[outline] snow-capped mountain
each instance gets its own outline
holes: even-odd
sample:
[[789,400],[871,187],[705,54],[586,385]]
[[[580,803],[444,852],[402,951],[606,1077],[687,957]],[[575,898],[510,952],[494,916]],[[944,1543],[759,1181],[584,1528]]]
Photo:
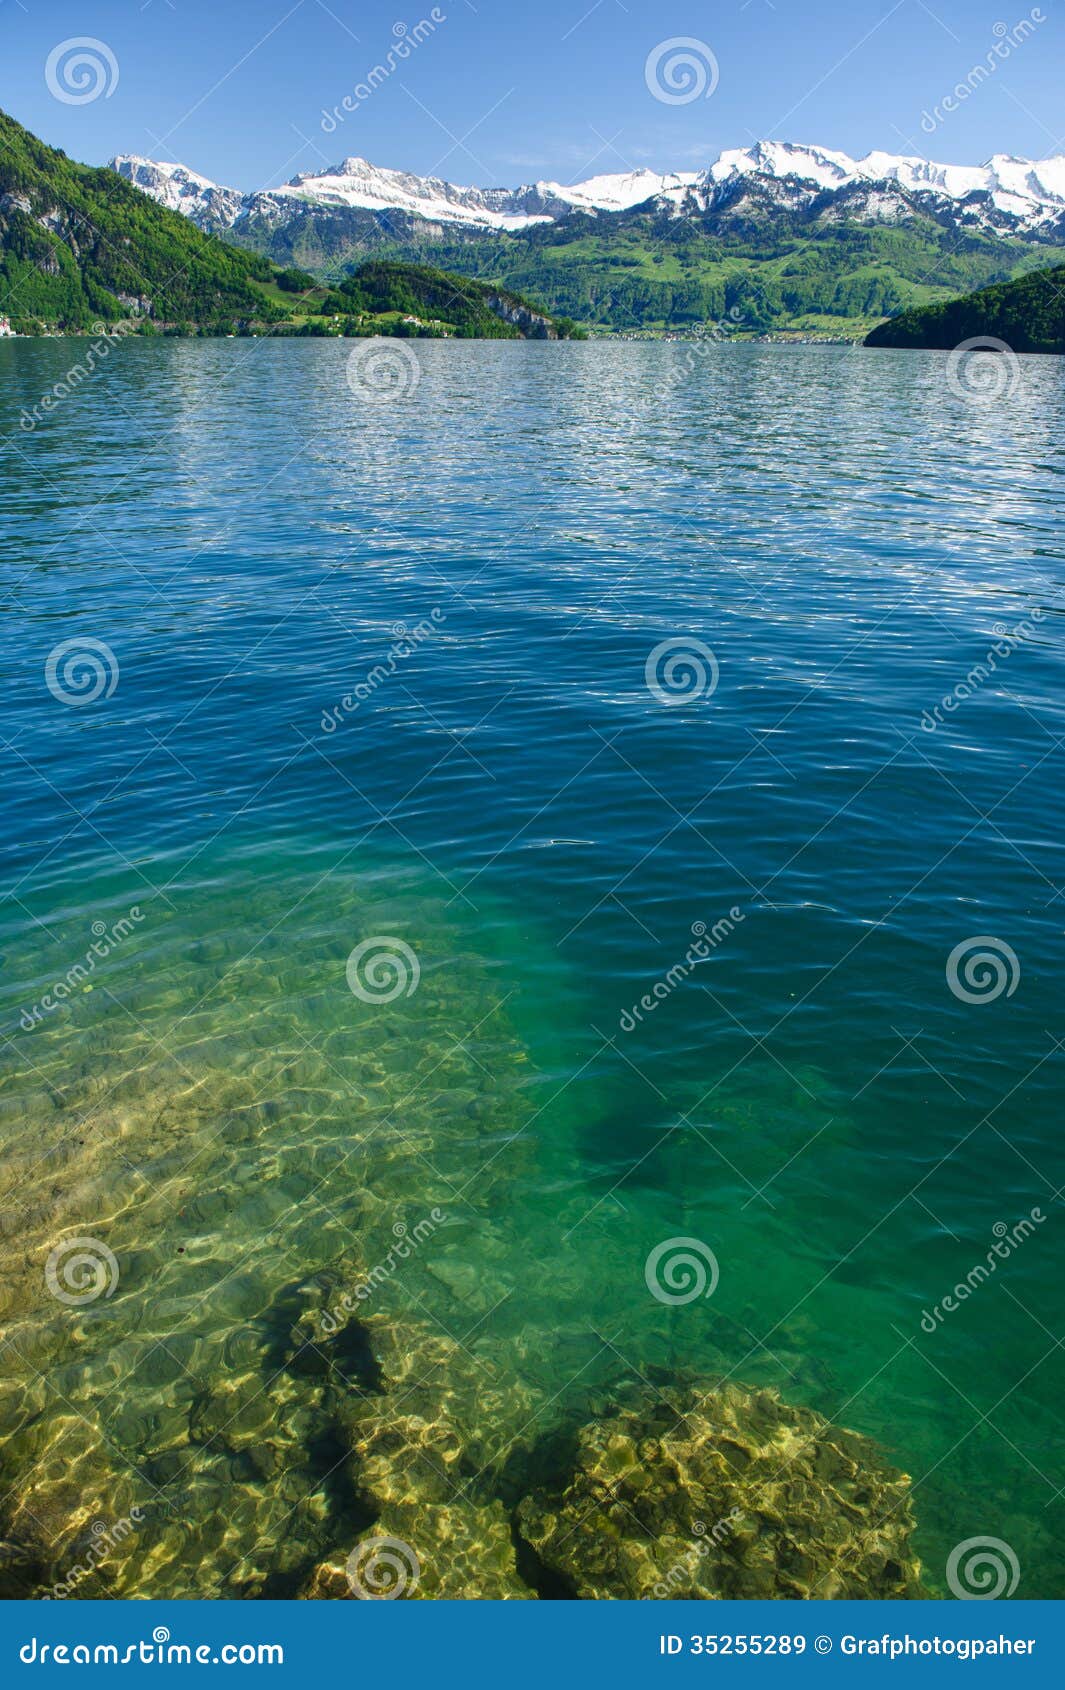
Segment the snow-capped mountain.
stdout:
[[306,205],[380,212],[401,212],[435,223],[496,231],[515,231],[556,220],[574,210],[619,212],[659,194],[677,192],[697,181],[696,173],[683,176],[642,170],[616,175],[602,175],[571,186],[545,180],[513,189],[458,186],[440,179],[375,166],[358,157],[350,157],[326,171],[302,173],[283,186],[246,195],[219,185],[182,165],[161,163],[132,155],[120,155],[111,161],[112,168],[166,206],[189,215],[200,226],[214,231],[232,226],[244,214],[272,217]]
[[246,197],[237,190],[218,186],[205,177],[181,165],[156,162],[131,155],[121,155],[111,160],[110,167],[167,208],[185,213],[202,228],[212,231],[228,228],[241,215]]
[[859,184],[894,183],[910,193],[928,193],[946,200],[961,202],[973,195],[987,195],[995,210],[1023,224],[1034,225],[1059,217],[1065,210],[1065,156],[1059,155],[1036,163],[1000,153],[981,166],[955,166],[874,150],[858,161],[839,151],[789,143],[759,142],[749,148],[725,150],[698,180],[697,191],[705,195],[749,177],[791,178],[820,192],[835,192]]
[[349,157],[327,171],[301,174],[282,187],[250,196],[246,209],[262,214],[291,208],[292,200],[321,207],[355,209],[384,213],[400,211],[433,223],[473,226],[489,230],[519,230],[541,221],[552,221],[557,210],[529,203],[525,191],[493,188],[463,187],[433,177],[423,178],[407,172],[376,167],[359,157]]
[[745,185],[780,184],[775,203],[792,210],[827,196],[839,196],[840,212],[877,219],[906,215],[906,195],[920,196],[921,206],[957,207],[990,229],[1035,230],[1065,218],[1065,155],[1036,162],[998,154],[981,166],[957,166],[875,151],[858,160],[833,149],[779,142],[759,142],[748,148],[726,150],[703,172],[662,174],[645,169],[597,176],[575,184],[541,181],[512,189],[459,186],[440,179],[375,166],[354,156],[326,170],[302,174],[280,187],[248,194],[216,184],[186,167],[123,154],[111,166],[159,202],[184,213],[208,230],[239,229],[246,220],[276,227],[309,214],[351,211],[465,232],[515,232],[558,221],[575,212],[610,216],[648,203],[658,211],[709,210],[726,200],[734,202]]
[[604,174],[569,187],[554,183],[538,183],[535,190],[519,190],[523,192],[548,191],[569,207],[580,210],[614,212],[629,209],[654,197],[676,195],[699,181],[699,173],[661,174],[643,169],[623,174]]
[[514,189],[461,187],[436,178],[422,178],[409,173],[376,167],[356,156],[323,173],[301,175],[281,189],[252,197],[255,201],[297,199],[317,204],[383,211],[403,211],[439,223],[475,224],[484,228],[514,230],[556,220],[573,208],[608,211],[622,210],[696,179],[666,176],[646,170],[621,175],[601,176],[569,187],[546,180]]

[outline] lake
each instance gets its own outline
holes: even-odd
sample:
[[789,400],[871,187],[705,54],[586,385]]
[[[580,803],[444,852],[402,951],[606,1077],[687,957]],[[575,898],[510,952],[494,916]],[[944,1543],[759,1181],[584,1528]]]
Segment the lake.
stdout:
[[929,1591],[944,1595],[954,1546],[987,1535],[1010,1546],[1024,1597],[1060,1596],[1065,1568],[1062,1494],[1062,1047],[1065,390],[1058,359],[1023,359],[1006,394],[965,393],[943,355],[825,347],[403,342],[397,381],[374,392],[348,379],[351,341],[126,341],[84,380],[67,378],[84,341],[0,344],[5,790],[2,890],[0,1534],[30,1589],[83,1596],[291,1596],[379,1520],[401,1538],[433,1520],[420,1558],[463,1568],[464,1594],[534,1594],[500,1567],[520,1498],[558,1473],[559,1450],[585,1422],[678,1380],[764,1387],[866,1437],[913,1479],[914,1540]]

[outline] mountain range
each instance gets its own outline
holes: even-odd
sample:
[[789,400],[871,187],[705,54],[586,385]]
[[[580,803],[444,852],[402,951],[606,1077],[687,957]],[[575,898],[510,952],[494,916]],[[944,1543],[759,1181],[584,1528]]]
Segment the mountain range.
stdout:
[[890,318],[907,341],[951,332],[958,317],[950,301],[988,287],[987,309],[1014,325],[1022,348],[1049,349],[1061,336],[1056,310],[1057,275],[1026,288],[1030,273],[1065,263],[1065,158],[1031,162],[999,155],[981,167],[950,166],[876,152],[859,161],[829,149],[769,143],[724,153],[703,172],[671,175],[638,170],[567,185],[542,181],[514,189],[463,187],[353,160],[251,196],[174,165],[125,156],[104,169],[75,163],[0,112],[0,310],[17,330],[80,329],[125,318],[142,332],[561,335],[588,329],[858,340]]
[[[268,258],[221,241],[139,191],[113,170],[77,164],[0,111],[0,334],[90,331],[100,339],[91,356],[121,333],[328,334],[357,338],[388,336],[556,339],[579,331],[507,288],[409,263],[364,262],[335,289],[316,285],[305,273],[278,269]],[[92,360],[78,367],[83,380]]]
[[122,154],[111,161],[111,167],[157,200],[213,232],[238,228],[245,219],[287,220],[313,209],[398,213],[454,229],[511,234],[557,222],[575,212],[612,215],[641,205],[682,215],[691,207],[705,212],[734,198],[738,184],[762,176],[789,185],[790,204],[884,186],[884,214],[892,215],[899,192],[991,229],[1065,234],[1065,154],[1037,162],[1000,154],[976,167],[932,163],[922,159],[874,151],[858,161],[839,151],[787,143],[759,142],[749,148],[724,151],[704,172],[661,174],[646,169],[597,176],[570,186],[543,180],[512,189],[459,186],[440,179],[376,166],[356,156],[324,170],[300,174],[281,187],[248,193],[220,185],[182,165]]
[[617,331],[682,331],[714,321],[740,333],[792,332],[817,338],[861,338],[881,319],[1065,260],[1065,156],[1037,162],[999,154],[981,166],[958,166],[874,151],[858,161],[835,149],[761,141],[748,148],[726,150],[703,171],[667,174],[638,170],[567,184],[544,180],[514,188],[462,186],[349,158],[275,188],[248,193],[222,186],[183,166],[127,155],[112,160],[112,169],[145,193],[230,243],[330,282],[340,281],[369,257],[415,261],[506,286],[587,327]]
[[262,256],[207,237],[187,220],[162,210],[110,170],[77,164],[0,111],[0,311],[19,332],[36,333],[41,327],[80,330],[133,318],[231,331],[237,323],[282,321],[288,314],[272,288],[273,266]]

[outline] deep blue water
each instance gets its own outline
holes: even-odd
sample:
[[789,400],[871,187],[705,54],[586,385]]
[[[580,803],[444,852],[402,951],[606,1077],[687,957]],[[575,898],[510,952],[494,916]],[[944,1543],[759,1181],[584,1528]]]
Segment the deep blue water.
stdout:
[[[439,1202],[451,1218],[441,1256],[430,1239],[387,1292],[397,1331],[412,1314],[492,1369],[497,1393],[456,1385],[480,1469],[651,1367],[763,1384],[873,1438],[913,1478],[918,1547],[937,1591],[953,1544],[992,1534],[1018,1555],[1021,1596],[1062,1595],[1062,1050],[1065,390],[1060,360],[1029,358],[1005,403],[965,400],[946,379],[946,355],[837,349],[616,344],[418,344],[418,389],[391,403],[360,403],[346,383],[344,342],[129,342],[33,432],[18,422],[77,355],[72,341],[0,345],[4,730],[2,1204],[11,1364],[0,1469],[15,1514],[31,1471],[61,1523],[72,1471],[87,1510],[117,1517],[141,1491],[169,1498],[181,1520],[115,1588],[126,1594],[247,1593],[331,1545],[297,1495],[325,1484],[326,1462],[298,1464],[317,1436],[312,1403],[289,1428],[283,1506],[237,1444],[190,1440],[190,1412],[226,1368],[264,1384],[260,1351],[228,1354],[237,1327],[273,1334],[281,1290],[418,1216]],[[105,1238],[124,1270],[116,1296],[72,1314],[47,1297],[41,1265],[60,1237]],[[346,990],[345,958],[370,936],[400,937],[420,961],[418,989],[379,1008]],[[648,1293],[648,1251],[677,1235],[704,1241],[721,1270],[714,1295],[673,1308]],[[46,685],[48,655],[65,641],[104,642],[102,696],[67,703]],[[647,683],[648,656],[667,640],[695,651],[711,684],[668,703]],[[136,906],[135,928],[55,1010],[32,1011],[93,940]],[[1034,1208],[1044,1218],[956,1310],[921,1321]],[[979,937],[999,961],[966,1002],[947,979],[950,953]],[[699,923],[719,939],[678,974]]]

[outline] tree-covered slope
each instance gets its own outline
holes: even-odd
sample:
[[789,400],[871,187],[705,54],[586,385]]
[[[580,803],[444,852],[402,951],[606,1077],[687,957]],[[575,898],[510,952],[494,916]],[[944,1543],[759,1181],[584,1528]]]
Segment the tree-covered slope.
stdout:
[[[465,252],[463,267],[478,275],[493,274],[515,289],[534,292],[549,308],[587,324],[625,330],[682,328],[708,321],[726,321],[748,334],[791,331],[862,336],[879,318],[1007,278],[1039,262],[1065,254],[1000,234],[944,228],[931,217],[914,216],[903,222],[823,221],[812,215],[783,213],[771,219],[664,218],[638,210],[610,221],[576,216],[554,229],[492,241],[493,251]],[[441,262],[458,263],[458,252],[442,252]]]
[[[519,234],[459,233],[409,217],[308,208],[282,235],[260,231],[270,255],[202,232],[192,221],[161,205],[113,171],[78,165],[0,112],[0,310],[19,330],[79,330],[129,317],[181,332],[278,332],[552,338],[572,333],[574,323],[625,331],[683,330],[719,321],[738,334],[793,333],[859,338],[885,315],[893,320],[871,336],[872,344],[952,345],[976,333],[992,334],[1020,350],[1062,350],[1061,283],[1042,280],[1033,267],[1065,258],[1059,238],[996,231],[963,213],[879,184],[810,200],[790,185],[755,181],[713,201],[692,195],[680,210],[655,199],[613,216],[578,214]],[[286,290],[271,258],[315,271]],[[984,290],[967,301],[953,298],[972,289]]]
[[299,272],[279,271],[268,258],[206,234],[187,218],[160,205],[112,170],[77,165],[0,111],[0,310],[19,332],[80,331],[126,319],[169,331],[429,335],[488,338],[560,338],[575,331],[511,290],[409,263],[370,262],[335,288]]
[[483,278],[542,301],[549,311],[607,331],[680,330],[710,321],[726,321],[740,333],[796,332],[861,338],[878,319],[1021,274],[1034,266],[1065,258],[1065,246],[1057,236],[996,230],[920,197],[882,188],[800,205],[765,184],[709,206],[692,203],[680,212],[651,203],[611,216],[576,213],[554,224],[510,234],[450,230],[405,214],[306,205],[278,225],[246,217],[226,233],[228,237],[334,281],[370,257],[403,259]]
[[252,320],[270,321],[284,314],[256,284],[273,274],[267,259],[209,238],[185,218],[156,204],[109,169],[84,167],[44,143],[0,111],[0,311],[28,333],[42,327],[76,330],[138,314],[161,324],[223,331]]
[[555,318],[524,297],[505,288],[434,268],[407,263],[373,260],[366,263],[329,293],[319,308],[324,313],[380,316],[396,313],[398,332],[437,332],[461,338],[567,338],[577,332],[570,321]]
[[982,336],[999,340],[1015,352],[1065,354],[1065,265],[1033,272],[1005,283],[984,288],[963,297],[904,313],[876,327],[865,340],[868,346],[952,349],[964,341]]

